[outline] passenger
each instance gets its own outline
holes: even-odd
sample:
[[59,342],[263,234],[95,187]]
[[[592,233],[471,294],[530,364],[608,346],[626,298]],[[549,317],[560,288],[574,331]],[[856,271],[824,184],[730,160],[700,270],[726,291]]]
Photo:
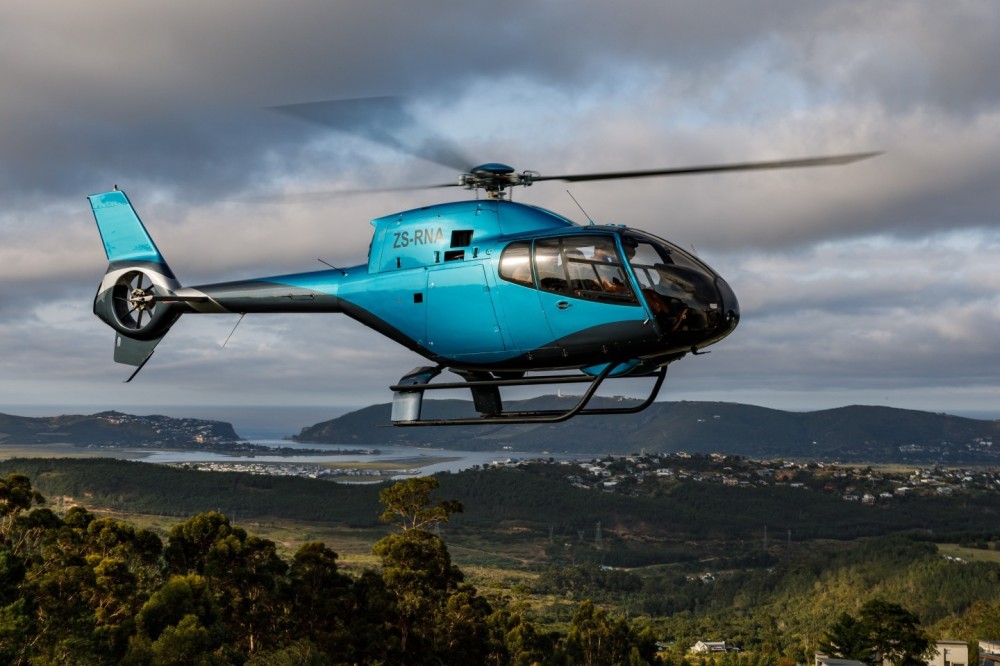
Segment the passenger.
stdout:
[[625,284],[625,278],[613,248],[609,243],[598,243],[594,250],[593,259],[596,263],[595,268],[600,278],[601,284],[605,292],[612,293],[621,293],[627,291]]
[[533,282],[530,263],[525,261],[516,263],[511,272],[510,277],[511,281],[527,286],[533,286]]
[[617,263],[617,258],[615,255],[614,251],[610,246],[603,244],[596,244],[594,252],[593,259],[598,262],[605,263]]

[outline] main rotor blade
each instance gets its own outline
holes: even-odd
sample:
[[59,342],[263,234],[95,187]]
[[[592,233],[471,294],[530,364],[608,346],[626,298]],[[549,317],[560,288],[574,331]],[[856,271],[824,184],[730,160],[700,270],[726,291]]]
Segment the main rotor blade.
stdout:
[[546,176],[532,176],[532,182],[555,180],[574,182],[667,176],[675,176],[719,172],[746,171],[842,165],[870,158],[883,153],[880,151],[832,156],[714,165],[709,165],[646,170]]
[[281,193],[243,197],[238,200],[245,202],[283,204],[292,204],[316,202],[329,200],[344,196],[364,194],[417,191],[460,186],[459,182],[410,186],[374,188],[363,188],[324,190]]
[[391,96],[361,98],[310,102],[269,107],[273,111],[331,129],[364,137],[374,142],[461,172],[468,171],[475,163],[466,157],[456,145],[441,137],[417,119],[405,106],[403,98]]

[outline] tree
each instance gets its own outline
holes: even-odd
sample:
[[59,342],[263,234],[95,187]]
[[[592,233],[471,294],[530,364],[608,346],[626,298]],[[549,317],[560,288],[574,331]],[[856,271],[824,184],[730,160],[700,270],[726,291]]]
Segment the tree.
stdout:
[[524,607],[513,610],[502,608],[494,612],[489,619],[493,632],[497,635],[493,642],[493,652],[486,664],[510,664],[514,666],[526,666],[557,663],[556,648],[557,633],[541,633],[535,624],[531,623],[524,615]]
[[437,626],[437,644],[443,648],[445,654],[456,663],[474,664],[484,662],[488,656],[497,652],[488,619],[492,613],[492,609],[488,601],[477,593],[474,587],[464,583],[447,598],[443,614]]
[[451,514],[463,512],[462,503],[454,500],[440,501],[435,505],[431,505],[430,493],[440,485],[436,477],[419,477],[404,480],[382,490],[378,496],[385,508],[379,519],[385,522],[397,521],[404,531],[429,528],[439,523],[447,522]]
[[827,631],[824,638],[819,642],[819,650],[827,655],[843,659],[849,659],[869,662],[872,658],[872,646],[869,636],[868,628],[856,618],[845,612],[841,614],[837,620]]
[[[238,540],[245,540],[247,535],[241,528],[232,526],[225,515],[213,511],[196,515],[184,522],[173,527],[170,531],[168,544],[164,552],[168,571],[179,574],[190,573],[204,574],[209,565],[210,553],[217,543],[232,535]],[[223,563],[216,562],[217,566]]]
[[11,473],[4,479],[0,479],[0,516],[15,515],[30,508],[35,504],[42,504],[46,501],[43,496],[33,489],[29,478],[23,474]]
[[15,550],[21,545],[13,536],[15,523],[20,514],[35,505],[41,505],[46,501],[41,494],[33,489],[29,478],[23,474],[9,473],[5,479],[0,479],[0,539],[3,543],[11,545]]
[[931,647],[931,640],[920,627],[918,617],[900,606],[881,599],[871,599],[862,606],[857,619],[844,612],[828,632],[819,647],[833,657],[862,660],[877,666],[887,662],[900,666],[917,666],[923,663],[923,657]]
[[860,621],[867,626],[873,649],[875,664],[881,664],[888,660],[896,666],[921,666],[924,662],[922,658],[932,645],[928,635],[921,629],[917,616],[898,605],[879,599],[874,599],[865,603],[860,610]]
[[347,628],[351,607],[351,579],[339,572],[337,566],[337,554],[320,542],[310,542],[302,545],[294,555],[286,580],[282,587],[282,599],[284,632],[289,638],[308,637],[312,645],[326,653],[344,655],[346,645],[350,643],[351,636]]
[[233,526],[224,514],[209,512],[194,516],[171,530],[165,558],[169,570],[176,573],[195,573],[203,575],[208,583],[226,624],[236,634],[235,645],[252,655],[277,637],[281,617],[279,584],[288,567],[278,556],[275,542],[247,534],[242,528]]
[[605,611],[595,608],[592,602],[585,600],[580,605],[574,617],[565,641],[567,654],[574,663],[597,666],[604,664],[650,664],[655,656],[655,644],[651,635],[637,636],[624,618],[611,618]]
[[990,636],[1000,636],[1000,603],[989,603],[980,601],[972,604],[962,616],[953,618],[946,624],[946,632],[957,638],[970,642],[974,642],[981,637]]
[[[455,591],[463,579],[461,571],[453,565],[446,547],[439,537],[423,530],[415,529],[383,538],[373,546],[373,553],[382,560],[382,580],[394,599],[396,629],[399,633],[401,652],[420,649],[426,652],[432,648],[435,631],[449,594]],[[417,641],[422,645],[414,646],[413,641]]]
[[382,582],[391,599],[395,629],[398,633],[398,650],[404,663],[436,662],[442,659],[458,658],[467,663],[483,661],[491,649],[486,619],[493,610],[471,585],[463,585],[463,574],[452,562],[444,542],[425,528],[448,520],[449,515],[463,509],[458,501],[441,501],[433,505],[429,494],[439,486],[435,477],[420,477],[397,483],[381,492],[380,499],[385,507],[381,520],[399,522],[404,531],[384,538],[375,544],[373,551],[382,561]]
[[25,562],[6,547],[0,547],[0,660],[4,663],[17,663],[19,654],[23,651],[34,631],[33,621],[29,601],[21,591],[26,572]]
[[137,632],[130,642],[127,661],[135,664],[156,663],[196,663],[196,657],[207,662],[209,656],[224,644],[225,630],[219,610],[213,598],[207,581],[196,573],[173,577],[151,596],[136,617]]

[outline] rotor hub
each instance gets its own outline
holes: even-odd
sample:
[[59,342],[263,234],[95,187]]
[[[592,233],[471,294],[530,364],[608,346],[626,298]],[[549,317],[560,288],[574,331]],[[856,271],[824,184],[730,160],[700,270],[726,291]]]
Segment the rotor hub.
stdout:
[[136,288],[131,291],[128,300],[130,308],[135,311],[146,311],[151,310],[154,304],[152,297],[153,288],[150,285],[149,289]]
[[487,163],[472,168],[469,172],[459,175],[459,185],[470,190],[484,189],[490,199],[504,199],[507,195],[506,190],[511,187],[518,186],[530,186],[538,173],[530,171],[516,173],[513,167],[499,163]]

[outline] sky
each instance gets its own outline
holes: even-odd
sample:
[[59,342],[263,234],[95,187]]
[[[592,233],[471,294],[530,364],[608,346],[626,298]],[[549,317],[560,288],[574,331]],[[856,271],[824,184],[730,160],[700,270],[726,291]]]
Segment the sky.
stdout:
[[[405,107],[399,135],[441,137],[478,162],[498,161],[545,174],[626,170],[882,151],[878,157],[849,166],[591,183],[537,183],[514,197],[586,223],[567,189],[597,223],[628,224],[693,249],[730,282],[742,305],[742,323],[709,354],[674,363],[660,399],[731,401],[799,411],[869,404],[1000,418],[1000,43],[1000,4],[993,2],[705,2],[561,0],[363,2],[226,0],[169,2],[13,0],[0,7],[0,412],[19,414],[114,409],[168,413],[223,404],[248,409],[296,406],[330,413],[391,399],[388,387],[425,360],[342,315],[250,315],[234,330],[238,315],[182,316],[137,378],[126,385],[131,368],[112,361],[113,333],[91,313],[94,294],[107,262],[85,196],[117,186],[126,191],[181,283],[195,284],[304,271],[365,263],[373,217],[470,195],[462,190],[413,190],[411,186],[453,181],[456,171],[370,140],[371,128],[333,131],[273,112],[271,106],[394,95]],[[403,190],[284,201],[281,194],[363,188]],[[638,384],[610,392],[643,392]]]

